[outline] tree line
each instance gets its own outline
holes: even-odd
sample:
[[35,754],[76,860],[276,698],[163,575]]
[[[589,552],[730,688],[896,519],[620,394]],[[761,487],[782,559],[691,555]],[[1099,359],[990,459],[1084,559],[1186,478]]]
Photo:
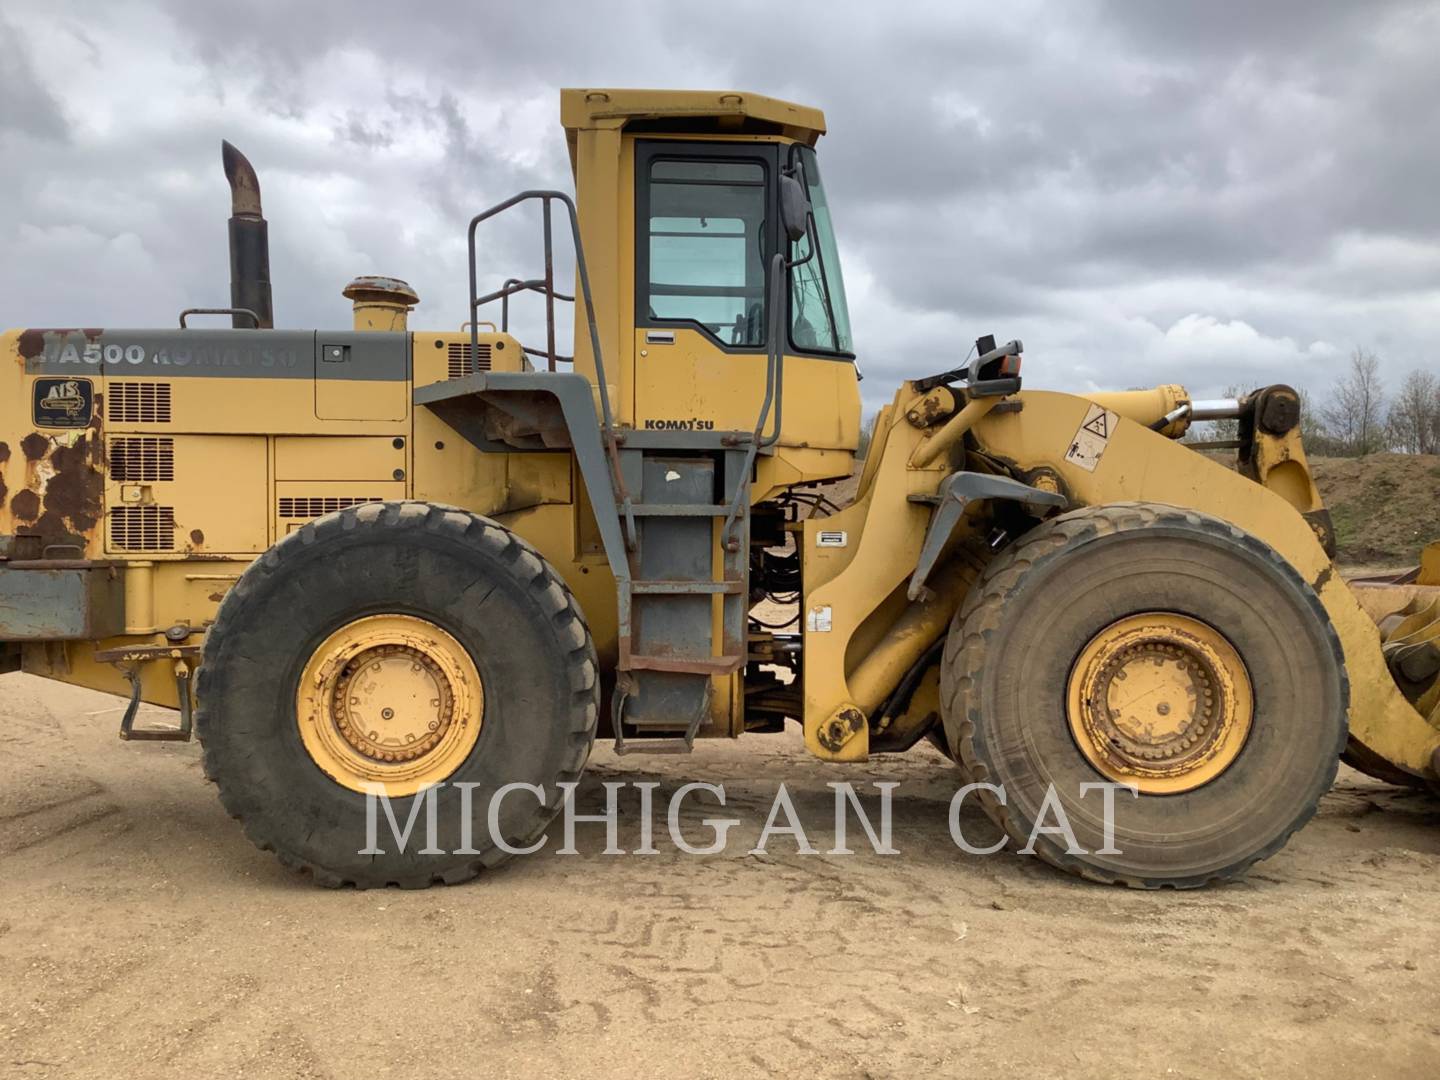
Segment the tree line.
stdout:
[[[1299,388],[1302,436],[1307,452],[1321,456],[1356,457],[1386,450],[1418,454],[1440,453],[1440,380],[1434,373],[1416,369],[1406,374],[1393,394],[1387,394],[1378,354],[1358,346],[1351,354],[1346,372],[1337,379],[1321,404],[1307,390]],[[1216,421],[1202,438],[1233,439],[1237,436],[1237,421]],[[1226,397],[1242,397],[1258,387],[1226,387]]]

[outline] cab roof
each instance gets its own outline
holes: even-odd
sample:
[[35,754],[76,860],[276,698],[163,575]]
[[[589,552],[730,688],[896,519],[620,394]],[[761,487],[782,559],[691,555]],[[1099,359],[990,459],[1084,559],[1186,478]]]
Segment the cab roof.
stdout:
[[824,115],[820,110],[753,93],[732,91],[569,88],[561,90],[561,120],[573,151],[578,131],[589,129],[637,128],[657,132],[725,132],[774,134],[813,146],[826,129]]

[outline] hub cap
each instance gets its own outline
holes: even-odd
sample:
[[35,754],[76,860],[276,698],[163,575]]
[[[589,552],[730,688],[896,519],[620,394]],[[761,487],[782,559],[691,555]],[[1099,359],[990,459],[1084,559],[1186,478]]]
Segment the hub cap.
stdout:
[[1071,731],[1081,752],[1098,771],[1115,782],[1132,785],[1145,794],[1173,794],[1197,788],[1221,775],[1237,759],[1250,730],[1253,714],[1253,689],[1243,662],[1231,643],[1211,627],[1185,615],[1157,612],[1126,617],[1103,630],[1086,645],[1072,669],[1068,683],[1067,710]]
[[408,795],[446,779],[469,756],[479,735],[485,696],[478,671],[466,650],[449,634],[428,621],[405,615],[378,615],[360,619],[335,631],[314,651],[303,672],[297,694],[297,717],[303,745],[318,767],[338,783],[364,793],[381,786],[390,797]]

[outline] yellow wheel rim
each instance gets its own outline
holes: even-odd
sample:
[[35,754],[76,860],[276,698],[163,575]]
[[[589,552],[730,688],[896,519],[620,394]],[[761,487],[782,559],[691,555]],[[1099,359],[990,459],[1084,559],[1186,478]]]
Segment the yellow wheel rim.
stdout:
[[1173,794],[1195,789],[1216,779],[1237,759],[1252,726],[1254,693],[1246,667],[1235,648],[1212,627],[1185,615],[1157,612],[1126,617],[1102,630],[1082,650],[1070,674],[1067,696],[1067,716],[1076,743],[1091,765],[1110,780],[1134,786],[1146,794]]
[[371,792],[379,785],[390,797],[406,796],[447,779],[472,752],[479,734],[484,710],[484,686],[472,658],[453,636],[428,621],[407,615],[388,614],[363,617],[336,630],[314,651],[304,669],[297,692],[297,719],[303,745],[319,768],[338,783],[355,791]]

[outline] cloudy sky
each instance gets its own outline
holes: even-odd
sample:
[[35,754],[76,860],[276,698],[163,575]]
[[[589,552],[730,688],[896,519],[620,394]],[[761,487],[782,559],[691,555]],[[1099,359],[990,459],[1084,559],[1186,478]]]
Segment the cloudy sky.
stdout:
[[[414,325],[458,327],[465,315],[464,226],[470,214],[524,186],[570,186],[555,92],[559,86],[654,86],[752,90],[823,107],[831,133],[820,142],[872,407],[900,378],[955,363],[982,331],[1026,341],[1028,382],[1076,389],[1181,381],[1203,396],[1230,384],[1290,381],[1323,392],[1357,344],[1379,352],[1391,386],[1410,368],[1440,369],[1440,4],[1371,0],[952,2],[709,3],[393,2],[270,0],[75,3],[4,0],[0,27],[0,325],[172,325],[179,308],[227,302],[226,189],[218,141],[233,140],[258,167],[270,224],[277,325],[346,326],[349,308],[338,291],[356,273],[385,273],[409,279],[423,298]],[[532,234],[514,228],[494,236],[483,267],[496,278],[539,271]]]

